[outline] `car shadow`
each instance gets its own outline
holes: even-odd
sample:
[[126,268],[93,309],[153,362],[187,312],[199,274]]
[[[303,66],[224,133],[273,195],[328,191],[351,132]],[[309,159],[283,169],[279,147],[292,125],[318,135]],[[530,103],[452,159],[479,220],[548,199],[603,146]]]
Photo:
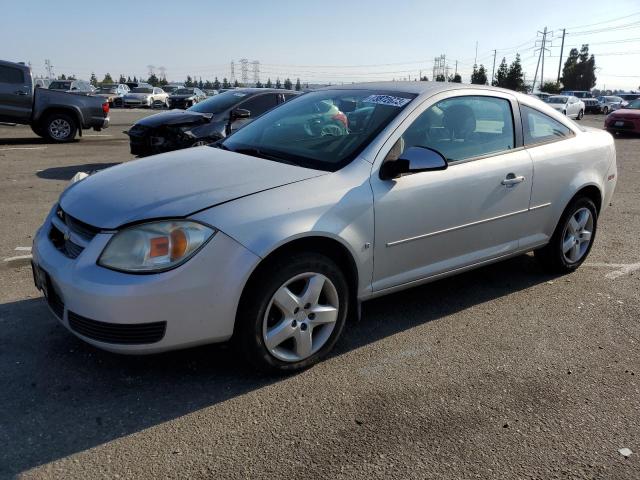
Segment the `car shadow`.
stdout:
[[[0,477],[10,476],[225,401],[282,380],[287,377],[264,376],[247,367],[230,346],[224,344],[141,357],[111,354],[94,348],[71,335],[51,317],[42,299],[31,299],[0,305],[0,385],[0,443],[5,446],[0,451]],[[549,280],[553,277],[542,272],[532,257],[527,255],[364,303],[362,320],[348,324],[333,356],[339,356],[384,338]]]
[[48,140],[34,135],[33,137],[11,138],[0,138],[0,146],[11,146],[34,145],[47,145],[52,143]]
[[35,174],[40,178],[50,180],[70,180],[76,173],[81,172],[90,173],[108,168],[120,164],[118,163],[94,163],[92,164],[73,165],[69,166],[53,167],[42,170]]

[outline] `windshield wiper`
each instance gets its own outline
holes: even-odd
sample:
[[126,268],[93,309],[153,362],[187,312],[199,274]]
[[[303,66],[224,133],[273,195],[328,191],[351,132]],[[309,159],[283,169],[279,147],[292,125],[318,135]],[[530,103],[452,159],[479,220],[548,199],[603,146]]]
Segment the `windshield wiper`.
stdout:
[[[231,151],[238,153],[256,157],[288,164],[300,166],[299,164],[291,160],[280,157],[271,153],[268,153],[258,148],[239,148]],[[230,150],[228,147],[224,147],[229,150]]]

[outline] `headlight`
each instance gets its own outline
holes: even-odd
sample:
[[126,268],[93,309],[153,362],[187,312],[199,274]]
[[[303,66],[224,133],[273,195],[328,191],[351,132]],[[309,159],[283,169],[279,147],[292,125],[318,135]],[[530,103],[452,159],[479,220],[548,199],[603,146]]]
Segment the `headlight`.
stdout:
[[216,230],[196,222],[190,221],[176,220],[174,221],[161,221],[143,224],[127,228],[114,235],[105,248],[98,260],[98,264],[111,269],[134,273],[143,272],[156,272],[163,271],[176,267],[191,258],[215,234]]

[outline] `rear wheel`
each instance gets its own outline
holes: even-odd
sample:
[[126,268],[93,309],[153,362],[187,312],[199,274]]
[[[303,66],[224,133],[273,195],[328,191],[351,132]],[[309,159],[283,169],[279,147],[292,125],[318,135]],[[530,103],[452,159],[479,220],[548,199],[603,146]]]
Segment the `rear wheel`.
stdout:
[[291,372],[309,367],[327,355],[336,343],[344,326],[348,309],[349,293],[345,276],[335,263],[324,255],[312,253],[299,253],[271,262],[255,274],[242,296],[237,316],[235,337],[243,354],[254,366],[267,371]]
[[582,119],[584,115],[584,111],[582,110],[580,110],[577,117],[577,120],[581,120]]
[[605,106],[602,111],[604,115],[607,115],[609,112],[609,108],[606,106]]
[[72,141],[75,137],[78,127],[76,122],[70,115],[63,113],[55,113],[48,116],[44,124],[47,137],[55,142],[63,143]]
[[570,273],[579,267],[587,257],[591,249],[596,234],[598,213],[595,205],[592,200],[585,196],[575,197],[563,213],[551,239],[548,245],[535,252],[536,256],[550,271],[558,273]]

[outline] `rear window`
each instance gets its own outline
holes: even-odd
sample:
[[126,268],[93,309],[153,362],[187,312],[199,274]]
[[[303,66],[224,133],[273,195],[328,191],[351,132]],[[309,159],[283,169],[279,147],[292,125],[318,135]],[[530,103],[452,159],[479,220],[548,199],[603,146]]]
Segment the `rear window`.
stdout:
[[19,84],[24,84],[24,77],[22,69],[4,66],[0,66],[0,83]]

